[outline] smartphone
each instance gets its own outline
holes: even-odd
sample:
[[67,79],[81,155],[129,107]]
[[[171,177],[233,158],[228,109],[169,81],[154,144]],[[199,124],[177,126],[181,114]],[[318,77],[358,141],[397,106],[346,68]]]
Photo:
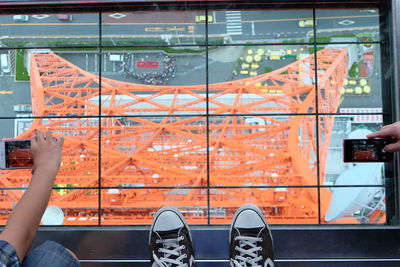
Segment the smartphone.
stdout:
[[344,150],[343,148],[344,153],[343,157],[345,162],[388,162],[393,160],[393,153],[384,151],[384,147],[387,145],[396,142],[392,139],[345,139],[343,142]]
[[31,151],[31,144],[30,140],[24,139],[4,139],[0,141],[0,169],[12,169],[31,168],[33,165],[33,159]]

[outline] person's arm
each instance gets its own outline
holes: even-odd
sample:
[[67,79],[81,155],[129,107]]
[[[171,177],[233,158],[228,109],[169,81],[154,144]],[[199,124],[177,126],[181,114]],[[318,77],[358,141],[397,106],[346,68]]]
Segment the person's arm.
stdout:
[[400,122],[397,122],[392,124],[384,126],[378,131],[370,134],[366,136],[368,139],[379,138],[394,138],[395,142],[384,147],[384,150],[388,152],[395,152],[400,151]]
[[8,220],[4,230],[0,235],[0,240],[4,240],[10,243],[16,250],[17,255],[22,263],[26,254],[30,247],[35,235],[42,216],[47,206],[50,197],[53,184],[60,165],[61,159],[62,146],[64,141],[63,137],[57,139],[53,138],[52,133],[48,132],[44,135],[42,131],[37,131],[35,136],[31,140],[31,144],[34,164],[32,171],[33,175],[29,186],[19,202]]

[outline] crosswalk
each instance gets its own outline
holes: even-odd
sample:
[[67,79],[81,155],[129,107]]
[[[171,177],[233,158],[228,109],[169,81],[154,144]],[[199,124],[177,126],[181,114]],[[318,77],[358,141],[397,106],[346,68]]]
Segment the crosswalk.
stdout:
[[241,11],[225,11],[226,23],[226,30],[228,35],[241,35],[242,33],[242,20]]

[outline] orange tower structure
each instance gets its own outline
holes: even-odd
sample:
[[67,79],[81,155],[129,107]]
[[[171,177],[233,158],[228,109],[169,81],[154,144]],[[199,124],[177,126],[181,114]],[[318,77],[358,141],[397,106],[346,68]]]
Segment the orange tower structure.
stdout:
[[[328,204],[330,193],[317,187],[317,159],[319,157],[321,185],[324,181],[325,162],[334,116],[315,116],[316,111],[327,113],[336,112],[340,102],[341,88],[347,72],[347,49],[324,49],[317,53],[317,71],[314,54],[277,70],[254,77],[209,85],[173,86],[158,86],[128,83],[99,77],[83,70],[54,53],[31,54],[30,66],[33,114],[38,117],[47,117],[34,120],[30,129],[21,134],[19,138],[30,138],[35,129],[52,130],[56,135],[65,135],[62,166],[56,180],[58,186],[71,187],[53,192],[50,204],[63,208],[66,216],[65,224],[98,224],[99,201],[101,205],[101,224],[135,224],[150,223],[151,213],[163,205],[175,205],[188,214],[189,223],[207,223],[204,216],[211,215],[210,223],[229,223],[234,210],[245,202],[255,203],[265,210],[271,223],[318,223],[318,197],[321,196],[322,214]],[[0,185],[4,187],[20,187],[29,183],[30,175],[26,170],[1,172]],[[22,190],[9,190],[0,199],[2,208],[9,208],[22,196]],[[319,145],[316,144],[316,126],[319,130]],[[315,84],[317,72],[318,78],[318,97]],[[89,189],[77,189],[73,187],[83,187]]]

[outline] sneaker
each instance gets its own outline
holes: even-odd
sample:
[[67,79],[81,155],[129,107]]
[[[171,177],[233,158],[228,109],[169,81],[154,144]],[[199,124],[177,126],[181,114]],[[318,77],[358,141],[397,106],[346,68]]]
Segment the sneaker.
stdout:
[[170,207],[163,207],[157,212],[154,220],[151,226],[149,238],[149,246],[152,257],[151,258],[152,267],[190,267],[195,266],[194,254],[191,237],[188,226],[183,216],[176,208]]
[[245,204],[237,210],[233,219],[230,231],[230,267],[245,267],[249,266],[268,267],[274,267],[274,255],[273,242],[269,227],[261,211],[257,206],[250,204]]

